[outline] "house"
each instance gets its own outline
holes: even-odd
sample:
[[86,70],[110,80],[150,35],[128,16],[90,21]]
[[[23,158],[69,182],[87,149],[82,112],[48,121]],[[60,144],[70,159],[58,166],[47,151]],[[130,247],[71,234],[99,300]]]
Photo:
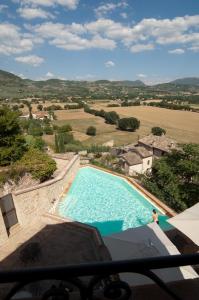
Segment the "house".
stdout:
[[146,173],[146,172],[151,170],[152,164],[153,156],[151,151],[149,151],[143,147],[132,147],[125,153],[120,155],[120,163],[122,168],[128,175],[133,176],[131,175],[136,175],[137,173],[142,174]]
[[34,115],[36,115],[36,119],[42,120],[47,119],[53,120],[49,114],[45,112],[40,111],[42,112],[38,112]]
[[[41,120],[48,119],[53,120],[53,117],[48,114],[45,112],[39,112],[35,113],[32,113],[32,118],[35,119]],[[30,117],[30,115],[28,114],[26,115],[24,115],[20,116],[20,118],[28,120]]]
[[164,135],[160,136],[156,136],[151,134],[141,139],[139,139],[138,144],[138,146],[141,146],[150,151],[152,151],[153,155],[157,157],[160,157],[171,152],[171,150],[179,148],[177,146],[177,142],[174,140],[169,138]]
[[[27,121],[30,117],[30,114],[28,114],[20,116],[21,119],[26,119]],[[36,113],[35,115],[33,112],[32,117],[33,119],[37,119]]]

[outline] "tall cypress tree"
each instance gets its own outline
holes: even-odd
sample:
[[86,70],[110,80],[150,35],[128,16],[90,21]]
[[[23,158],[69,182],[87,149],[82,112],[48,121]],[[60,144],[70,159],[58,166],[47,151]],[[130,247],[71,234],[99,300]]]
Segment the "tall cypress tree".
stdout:
[[58,136],[59,135],[55,134],[55,152],[58,153],[59,153],[59,145]]
[[59,153],[64,153],[65,151],[64,139],[64,135],[65,134],[61,133],[57,136],[59,137],[58,141],[59,145]]

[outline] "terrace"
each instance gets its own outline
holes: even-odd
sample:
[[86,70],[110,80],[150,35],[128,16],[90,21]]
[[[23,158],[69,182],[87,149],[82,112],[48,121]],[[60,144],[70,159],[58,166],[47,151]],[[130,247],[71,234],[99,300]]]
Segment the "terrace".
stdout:
[[[191,266],[199,263],[199,254],[181,255],[175,246],[167,237],[163,231],[155,224],[127,230],[119,233],[119,237],[113,234],[102,238],[98,230],[91,226],[74,221],[67,217],[63,218],[57,216],[53,201],[55,195],[61,195],[71,184],[79,169],[79,157],[77,156],[69,159],[60,161],[60,168],[64,166],[64,170],[58,173],[56,178],[51,182],[32,188],[28,188],[24,191],[17,191],[13,198],[16,208],[19,225],[15,231],[11,232],[8,239],[1,244],[0,258],[1,262],[0,283],[0,297],[7,295],[7,299],[50,299],[133,299],[148,299],[149,292],[154,299],[196,299],[199,280],[197,274]],[[148,193],[148,197],[163,209],[167,209],[164,205]],[[22,210],[24,203],[31,199],[32,209],[27,209],[28,205]],[[35,198],[43,199],[42,203],[35,200]],[[174,215],[168,207],[168,214]],[[128,233],[129,239],[123,237]],[[40,209],[35,208],[40,205]]]

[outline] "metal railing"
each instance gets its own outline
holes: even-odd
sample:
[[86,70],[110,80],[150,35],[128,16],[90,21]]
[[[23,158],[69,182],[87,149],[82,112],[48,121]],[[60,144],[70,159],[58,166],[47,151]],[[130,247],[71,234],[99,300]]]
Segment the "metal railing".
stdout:
[[[27,286],[32,284],[36,287],[33,283],[46,280],[52,283],[46,290],[41,288],[42,284],[40,284],[40,294],[38,298],[38,290],[34,297],[38,299],[70,299],[71,295],[78,292],[80,299],[94,299],[94,293],[102,294],[104,299],[129,299],[133,290],[127,283],[121,280],[118,274],[125,273],[136,273],[146,276],[152,280],[172,298],[170,299],[182,299],[155,274],[152,270],[199,264],[199,254],[190,254],[188,255],[182,255],[164,256],[129,260],[115,261],[64,266],[56,267],[37,268],[8,271],[0,271],[0,283],[3,284],[12,283],[12,287],[5,299],[10,299],[20,291],[28,291]],[[13,283],[17,284],[13,287]]]

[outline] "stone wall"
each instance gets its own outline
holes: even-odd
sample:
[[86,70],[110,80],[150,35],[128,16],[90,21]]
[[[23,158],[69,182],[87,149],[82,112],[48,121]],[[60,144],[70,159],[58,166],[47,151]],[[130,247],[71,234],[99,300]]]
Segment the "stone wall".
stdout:
[[23,190],[19,190],[13,193],[13,199],[15,206],[19,223],[21,226],[25,226],[31,223],[36,221],[42,214],[49,211],[53,205],[53,203],[59,199],[65,190],[73,180],[79,168],[80,163],[79,156],[75,155],[69,162],[65,162],[67,163],[66,167],[57,177],[53,179],[33,187],[28,188]]

